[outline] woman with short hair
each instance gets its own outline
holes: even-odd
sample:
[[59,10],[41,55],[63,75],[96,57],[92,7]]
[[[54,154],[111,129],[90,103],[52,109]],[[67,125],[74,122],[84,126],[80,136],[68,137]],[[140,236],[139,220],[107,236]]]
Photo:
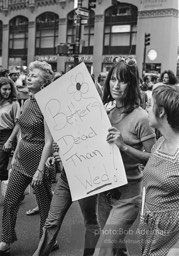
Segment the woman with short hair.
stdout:
[[172,256],[179,255],[179,177],[179,86],[160,85],[153,90],[152,97],[152,105],[149,114],[149,122],[152,127],[158,129],[162,135],[153,147],[149,160],[144,170],[144,181],[143,183],[145,199],[145,203],[142,212],[138,234],[140,234],[140,241],[142,256],[158,256]]

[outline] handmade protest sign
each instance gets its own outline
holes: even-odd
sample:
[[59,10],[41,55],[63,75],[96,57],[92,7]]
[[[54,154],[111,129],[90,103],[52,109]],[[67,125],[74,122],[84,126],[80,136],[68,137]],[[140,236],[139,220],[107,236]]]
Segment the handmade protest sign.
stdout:
[[72,198],[73,201],[121,186],[127,183],[125,171],[119,149],[114,143],[110,144],[106,141],[108,130],[111,125],[102,102],[91,77],[84,63],[81,63],[38,93],[35,96],[53,137],[54,141],[56,141],[60,149],[60,154],[65,170],[69,184]]

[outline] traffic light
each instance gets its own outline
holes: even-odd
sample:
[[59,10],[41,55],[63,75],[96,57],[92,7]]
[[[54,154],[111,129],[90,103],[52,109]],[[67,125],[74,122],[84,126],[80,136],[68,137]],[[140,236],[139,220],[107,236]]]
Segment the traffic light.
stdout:
[[68,50],[67,55],[73,55],[75,52],[75,45],[76,47],[75,43],[70,43],[72,44],[68,44]]
[[146,34],[148,33],[145,33],[145,37],[144,42],[145,40],[145,46],[151,45],[150,44],[150,38],[151,34],[150,33]]
[[75,46],[74,42],[73,44],[66,43],[62,43],[56,46],[56,54],[59,54],[59,56],[69,56],[74,54],[75,50]]
[[56,54],[59,54],[59,56],[63,56],[67,55],[68,48],[67,44],[63,43],[62,43],[56,46]]
[[88,0],[88,8],[89,10],[92,9],[96,8],[96,0]]

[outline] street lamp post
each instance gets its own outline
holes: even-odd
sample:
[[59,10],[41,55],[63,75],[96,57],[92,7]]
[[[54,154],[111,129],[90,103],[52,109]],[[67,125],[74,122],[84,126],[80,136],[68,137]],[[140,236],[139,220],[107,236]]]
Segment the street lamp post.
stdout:
[[143,69],[142,76],[145,75],[143,74],[146,69],[146,46],[144,45],[143,59]]
[[144,38],[144,49],[143,62],[143,66],[142,75],[143,77],[143,73],[146,69],[146,47],[150,45],[150,35],[151,37],[150,33],[146,34],[148,33],[145,33]]
[[[76,29],[75,33],[76,31],[75,36],[75,45],[74,60],[74,66],[77,66],[79,62],[79,54],[80,46],[81,30],[81,16],[78,12],[76,15],[76,20],[75,27]],[[81,8],[82,6],[82,0],[78,0],[77,7],[77,8]]]

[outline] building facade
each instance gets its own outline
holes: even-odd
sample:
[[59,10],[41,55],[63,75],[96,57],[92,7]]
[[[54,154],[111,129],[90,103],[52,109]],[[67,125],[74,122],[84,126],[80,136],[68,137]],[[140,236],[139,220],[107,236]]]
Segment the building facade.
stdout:
[[[178,45],[178,0],[133,0],[117,1],[113,6],[111,0],[96,0],[96,8],[89,11],[88,17],[81,16],[80,37],[79,62],[84,61],[92,75],[93,72],[96,76],[102,71],[108,71],[112,65],[116,57],[121,56],[128,56],[135,57],[138,63],[140,76],[144,69],[149,72],[161,72],[166,69],[170,69],[177,73]],[[0,65],[6,68],[12,66],[26,67],[31,61],[38,60],[45,60],[51,64],[54,70],[59,71],[67,71],[74,66],[74,56],[58,56],[56,53],[56,46],[61,43],[75,43],[76,37],[76,13],[73,0],[0,0]],[[145,33],[150,34],[150,45],[147,45],[144,52]],[[88,0],[82,0],[82,8],[88,7]]]

